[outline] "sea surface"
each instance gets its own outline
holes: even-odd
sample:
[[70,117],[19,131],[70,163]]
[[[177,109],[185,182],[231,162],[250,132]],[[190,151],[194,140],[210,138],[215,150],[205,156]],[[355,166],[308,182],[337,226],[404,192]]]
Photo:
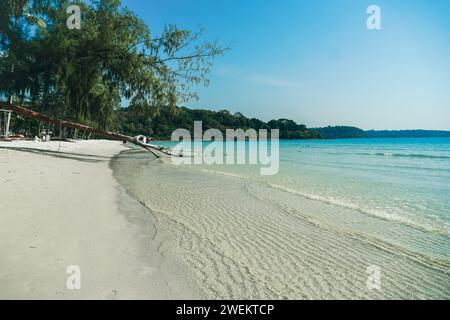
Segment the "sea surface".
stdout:
[[[271,176],[262,176],[258,165],[174,165],[170,159],[157,159],[147,152],[132,150],[124,152],[114,160],[113,166],[116,177],[133,198],[141,202],[155,216],[162,250],[192,282],[205,298],[346,299],[409,299],[450,299],[450,138],[404,138],[400,139],[360,139],[279,141],[279,173]],[[170,142],[160,142],[161,146],[175,146]]]

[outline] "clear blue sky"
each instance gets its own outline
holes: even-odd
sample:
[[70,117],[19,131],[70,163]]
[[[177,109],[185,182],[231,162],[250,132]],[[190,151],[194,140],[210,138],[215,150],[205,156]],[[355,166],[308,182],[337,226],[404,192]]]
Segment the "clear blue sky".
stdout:
[[[240,111],[246,116],[269,120],[275,118],[289,118],[309,126],[352,125],[367,129],[394,129],[417,128],[450,130],[450,0],[340,0],[153,0],[124,0],[124,4],[138,14],[157,35],[167,24],[176,24],[179,28],[195,29],[199,24],[206,29],[205,38],[218,40],[225,45],[232,44],[225,57],[217,59],[210,75],[211,82],[208,88],[197,88],[201,100],[188,103],[187,107],[219,110],[225,108],[233,112]],[[366,28],[366,9],[371,3],[381,7],[382,30],[371,31]]]

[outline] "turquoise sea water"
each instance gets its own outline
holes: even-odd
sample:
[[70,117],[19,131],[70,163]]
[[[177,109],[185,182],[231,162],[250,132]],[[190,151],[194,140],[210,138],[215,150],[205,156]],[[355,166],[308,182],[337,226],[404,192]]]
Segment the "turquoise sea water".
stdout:
[[[130,177],[126,183],[132,194],[158,215],[162,229],[171,230],[171,237],[180,240],[176,247],[185,254],[202,248],[194,259],[187,259],[184,263],[200,276],[196,278],[208,297],[241,298],[249,297],[300,298],[450,298],[450,138],[406,138],[402,139],[365,139],[290,141],[280,141],[280,171],[274,176],[261,176],[258,165],[193,165],[173,166],[169,161],[151,160],[141,153],[134,155],[133,171],[122,169]],[[373,264],[380,266],[384,273],[384,291],[367,291],[365,285],[366,267]],[[254,290],[254,295],[246,296],[241,286],[241,281]],[[202,275],[202,267],[213,264],[213,270]],[[173,142],[160,142],[161,146],[174,146]],[[272,255],[272,261],[264,253]],[[176,226],[184,226],[177,231]]]
[[[285,189],[339,205],[360,210],[379,217],[405,223],[418,228],[437,232],[450,236],[450,138],[406,138],[394,139],[349,139],[327,140],[288,140],[280,141],[280,170],[275,176],[261,176],[257,165],[202,165],[201,169],[239,175],[250,179],[264,181]],[[157,142],[165,146],[175,146],[173,142]]]

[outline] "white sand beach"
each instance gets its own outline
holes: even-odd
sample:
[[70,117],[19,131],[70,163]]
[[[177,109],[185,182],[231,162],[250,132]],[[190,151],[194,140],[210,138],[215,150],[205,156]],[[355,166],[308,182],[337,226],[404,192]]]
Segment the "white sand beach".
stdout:
[[[89,141],[63,142],[59,152],[60,142],[0,142],[0,299],[139,299],[196,298],[196,294],[181,278],[170,272],[171,266],[158,251],[159,244],[155,238],[156,231],[151,216],[144,207],[129,197],[114,179],[109,165],[111,157],[126,149],[120,142],[93,140]],[[69,265],[78,265],[81,270],[81,290],[68,290],[65,281],[71,275],[66,272]]]

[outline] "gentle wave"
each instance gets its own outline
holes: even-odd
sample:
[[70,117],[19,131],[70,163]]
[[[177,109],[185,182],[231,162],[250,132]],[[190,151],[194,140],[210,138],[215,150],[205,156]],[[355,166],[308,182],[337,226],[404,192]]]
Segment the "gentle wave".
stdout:
[[291,214],[293,213],[303,219],[313,224],[317,227],[326,230],[358,240],[369,244],[385,251],[404,256],[426,266],[442,271],[446,273],[450,273],[450,262],[439,259],[437,259],[412,251],[400,246],[387,242],[376,237],[369,236],[352,230],[345,230],[332,225],[326,224],[311,217],[303,214],[297,210],[292,208],[284,208],[285,211]]
[[[350,156],[354,155],[367,156],[373,156],[394,157],[419,158],[428,159],[450,159],[450,156],[446,155],[433,155],[429,154],[411,153],[409,154],[405,153],[387,152],[327,152],[327,154],[332,155],[341,155]],[[299,151],[297,152],[301,152],[303,151]]]
[[338,199],[325,197],[317,195],[306,193],[283,186],[276,184],[270,183],[266,183],[269,187],[293,194],[312,200],[318,201],[329,204],[353,210],[357,211],[361,213],[383,219],[384,220],[391,221],[403,224],[415,229],[428,232],[434,232],[447,237],[450,237],[450,230],[445,229],[430,225],[425,224],[421,222],[420,223],[395,214],[390,214],[380,210],[373,210],[362,208],[355,204],[343,201]]
[[[272,183],[263,182],[264,185],[269,187],[312,200],[357,211],[366,215],[373,216],[388,221],[399,223],[421,231],[429,232],[433,232],[450,238],[450,231],[446,228],[439,228],[439,227],[421,222],[414,221],[398,215],[385,212],[381,210],[376,210],[363,208],[355,204],[338,199],[307,193],[292,189],[288,187]],[[250,180],[253,182],[262,184],[262,182],[258,181],[251,177],[234,173],[215,170],[203,169],[198,170],[203,173],[214,174],[241,179]]]
[[450,156],[442,155],[438,155],[418,154],[407,154],[399,153],[381,152],[378,152],[374,153],[356,153],[359,155],[373,155],[377,156],[396,157],[416,158],[435,159],[450,159]]

